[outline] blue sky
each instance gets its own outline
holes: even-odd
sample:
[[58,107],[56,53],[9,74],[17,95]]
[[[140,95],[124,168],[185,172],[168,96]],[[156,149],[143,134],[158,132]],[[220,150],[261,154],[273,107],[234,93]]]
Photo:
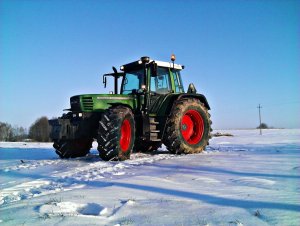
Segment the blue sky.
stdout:
[[257,104],[262,104],[262,117],[264,122],[271,126],[289,128],[300,128],[300,71],[299,67],[300,57],[299,51],[300,1],[282,1],[171,1],[45,1],[35,0],[28,1],[0,0],[0,121],[28,127],[40,116],[54,117],[62,115],[62,110],[69,107],[69,97],[76,94],[93,93],[106,93],[110,90],[104,90],[101,79],[103,73],[111,72],[111,65],[118,66],[136,60],[140,57],[146,55],[158,60],[169,61],[171,53],[176,53],[177,62],[186,66],[182,74],[186,90],[190,82],[194,83],[198,91],[206,96],[211,106],[213,125],[214,129],[239,128],[253,128],[259,125]]

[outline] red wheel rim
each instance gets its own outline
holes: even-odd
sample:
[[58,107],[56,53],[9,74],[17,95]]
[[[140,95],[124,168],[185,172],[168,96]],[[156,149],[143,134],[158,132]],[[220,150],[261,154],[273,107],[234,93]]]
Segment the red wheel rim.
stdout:
[[126,152],[128,149],[130,145],[131,139],[131,127],[130,123],[128,119],[125,119],[122,124],[121,127],[121,132],[120,143],[120,147],[122,151],[122,152]]
[[181,120],[181,128],[180,128],[182,136],[187,143],[190,144],[194,145],[199,143],[203,136],[204,130],[204,124],[203,119],[199,112],[195,110],[188,110],[183,116]]

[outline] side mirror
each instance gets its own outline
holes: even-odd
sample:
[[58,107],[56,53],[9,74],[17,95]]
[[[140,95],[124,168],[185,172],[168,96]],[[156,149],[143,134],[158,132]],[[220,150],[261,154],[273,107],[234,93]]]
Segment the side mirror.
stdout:
[[197,92],[197,91],[193,83],[190,83],[188,88],[187,93],[189,93],[196,94]]
[[104,87],[105,89],[107,84],[107,80],[106,76],[103,76],[103,81]]
[[112,68],[115,74],[117,74],[118,73],[116,68],[113,66]]

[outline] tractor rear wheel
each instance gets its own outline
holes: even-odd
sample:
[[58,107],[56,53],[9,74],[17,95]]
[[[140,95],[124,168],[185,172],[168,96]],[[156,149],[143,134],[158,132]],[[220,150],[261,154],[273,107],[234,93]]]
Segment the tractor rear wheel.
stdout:
[[73,158],[86,156],[89,152],[89,151],[92,146],[93,139],[83,139],[67,140],[61,139],[59,140],[55,140],[53,146],[56,150],[56,152],[60,157],[61,158]]
[[207,145],[209,140],[211,137],[210,132],[212,131],[211,126],[210,114],[208,112],[203,103],[201,103],[198,99],[192,98],[182,98],[184,99],[177,100],[174,104],[170,115],[167,121],[166,130],[164,136],[163,142],[167,147],[170,152],[176,154],[182,154],[199,153],[204,150]]
[[129,159],[131,154],[135,139],[135,123],[133,114],[130,108],[122,106],[116,106],[118,107],[113,107],[105,111],[101,117],[99,124],[98,135],[97,142],[98,140],[98,148],[99,154],[102,159],[106,161],[113,160],[124,160]]

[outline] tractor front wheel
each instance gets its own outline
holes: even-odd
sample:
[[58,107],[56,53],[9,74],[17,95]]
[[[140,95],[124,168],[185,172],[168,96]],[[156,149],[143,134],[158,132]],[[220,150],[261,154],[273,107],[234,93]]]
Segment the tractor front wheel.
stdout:
[[134,117],[132,112],[130,108],[122,106],[117,106],[109,109],[104,112],[99,123],[98,138],[97,137],[98,144],[98,148],[99,154],[102,159],[106,161],[113,160],[124,160],[129,159],[131,154],[135,139],[135,126]]
[[210,116],[208,112],[203,103],[201,103],[198,99],[190,98],[182,98],[184,99],[177,100],[174,104],[170,115],[167,121],[166,130],[164,136],[163,142],[167,147],[170,152],[176,154],[181,154],[198,153],[205,149],[208,144],[208,142],[211,137],[210,132],[212,131],[211,127],[211,123]]

